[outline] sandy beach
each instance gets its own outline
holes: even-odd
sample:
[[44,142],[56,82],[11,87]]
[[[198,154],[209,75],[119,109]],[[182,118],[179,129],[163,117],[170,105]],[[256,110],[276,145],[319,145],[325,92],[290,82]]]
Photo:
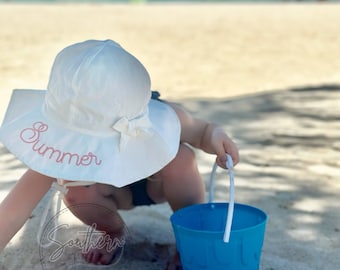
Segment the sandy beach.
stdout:
[[[340,5],[328,3],[297,4],[288,2],[271,4],[145,4],[140,5],[102,4],[0,4],[0,119],[4,115],[12,89],[45,89],[54,57],[65,46],[88,39],[114,39],[143,62],[152,77],[152,88],[160,91],[163,98],[180,103],[195,115],[221,124],[240,146],[241,161],[235,170],[236,202],[252,205],[266,211],[268,219],[260,270],[334,270],[340,266],[340,180]],[[42,212],[52,194],[48,193],[35,210],[31,217],[0,256],[0,270],[81,269],[127,269],[136,270],[165,269],[166,262],[173,252],[175,243],[169,218],[172,212],[166,203],[122,212],[129,230],[129,237],[122,259],[112,268],[84,265],[77,247],[66,248],[59,259],[52,262],[49,256],[51,250],[39,248],[36,238]],[[0,201],[4,198],[26,168],[0,144]],[[226,172],[219,170],[217,176],[215,200],[222,201],[228,200],[228,181]],[[60,215],[60,222],[70,225],[64,239],[86,229],[65,209]],[[208,181],[214,157],[197,150],[198,163],[204,179]]]

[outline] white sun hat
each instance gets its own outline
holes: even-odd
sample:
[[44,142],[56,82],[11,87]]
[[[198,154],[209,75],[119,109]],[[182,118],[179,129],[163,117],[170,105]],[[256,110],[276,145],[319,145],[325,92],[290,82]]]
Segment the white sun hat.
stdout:
[[8,150],[31,169],[52,177],[75,181],[92,181],[121,187],[149,176],[160,170],[174,158],[178,150],[180,134],[180,124],[177,116],[171,107],[164,102],[151,99],[150,77],[143,65],[133,56],[112,40],[88,40],[65,48],[56,57],[51,72],[47,90],[14,90],[0,132],[0,140]]

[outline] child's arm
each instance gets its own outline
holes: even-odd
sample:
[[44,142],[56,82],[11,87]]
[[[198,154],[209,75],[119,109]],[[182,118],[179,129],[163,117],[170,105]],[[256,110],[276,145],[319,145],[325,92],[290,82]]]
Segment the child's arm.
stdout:
[[217,155],[217,160],[218,165],[225,168],[226,166],[226,153],[230,154],[232,158],[235,166],[239,160],[239,154],[238,149],[235,143],[231,140],[223,129],[223,128],[216,124],[212,123],[206,121],[201,119],[195,118],[181,107],[173,103],[168,104],[175,110],[178,116],[181,123],[181,141],[186,142],[196,148],[202,149],[204,151],[208,153]]
[[19,231],[31,214],[35,207],[48,190],[55,179],[43,175],[29,169],[20,179],[15,186],[1,203],[0,206],[0,252],[2,251],[15,234]]

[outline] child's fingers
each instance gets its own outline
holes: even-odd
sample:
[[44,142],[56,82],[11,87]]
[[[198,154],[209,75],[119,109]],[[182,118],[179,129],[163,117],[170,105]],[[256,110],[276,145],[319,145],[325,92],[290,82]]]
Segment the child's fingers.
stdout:
[[218,157],[217,155],[216,160],[217,165],[221,167],[222,168],[227,169],[226,164],[226,156],[222,157]]
[[239,153],[238,149],[235,144],[231,143],[229,143],[223,147],[224,149],[218,153],[217,154],[216,163],[221,167],[227,169],[226,162],[227,164],[227,155],[228,153],[231,157],[233,161],[233,166],[235,166],[239,161]]
[[[225,144],[225,147],[226,153],[230,155],[233,161],[233,165],[235,166],[239,161],[239,151],[236,145],[232,142],[230,143]],[[225,162],[226,162],[226,157],[224,158]]]

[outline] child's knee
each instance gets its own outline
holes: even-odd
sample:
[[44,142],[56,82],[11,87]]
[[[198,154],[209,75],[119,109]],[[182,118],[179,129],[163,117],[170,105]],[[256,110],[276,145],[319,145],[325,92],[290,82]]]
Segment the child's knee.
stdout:
[[94,199],[96,195],[96,192],[94,184],[93,186],[89,186],[73,187],[68,188],[68,192],[64,195],[63,199],[66,205],[72,205],[84,203],[91,203]]
[[185,144],[183,144],[180,146],[179,159],[180,157],[181,161],[184,161],[184,163],[192,165],[192,164],[196,165],[196,156],[192,148]]
[[192,148],[184,144],[181,144],[180,148],[177,155],[175,159],[175,166],[176,171],[183,171],[181,172],[188,170],[196,169],[197,165],[196,160],[196,156]]
[[172,178],[185,175],[186,174],[190,174],[194,172],[196,173],[197,169],[196,157],[194,151],[188,146],[184,144],[181,144],[177,154],[174,160],[169,163],[163,171],[163,173]]

